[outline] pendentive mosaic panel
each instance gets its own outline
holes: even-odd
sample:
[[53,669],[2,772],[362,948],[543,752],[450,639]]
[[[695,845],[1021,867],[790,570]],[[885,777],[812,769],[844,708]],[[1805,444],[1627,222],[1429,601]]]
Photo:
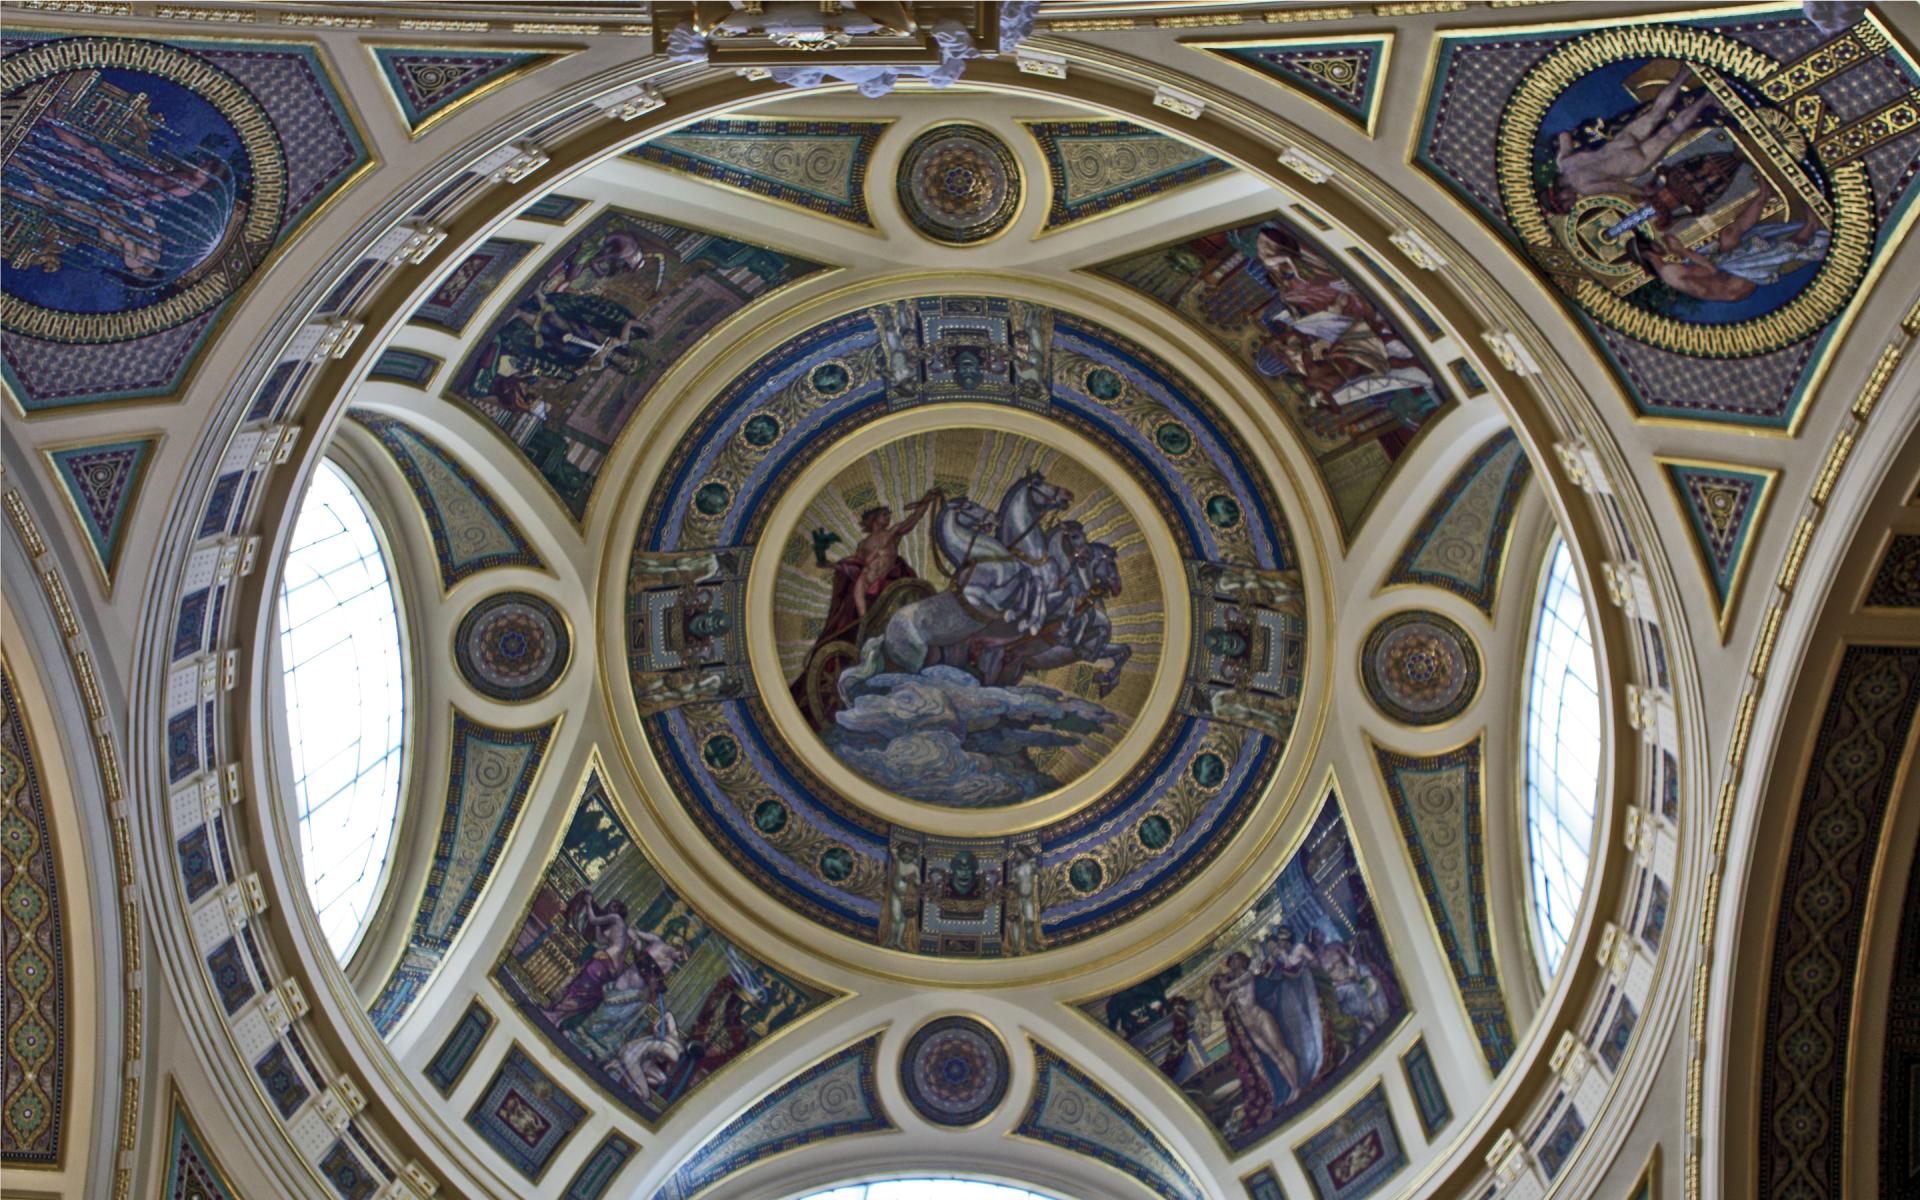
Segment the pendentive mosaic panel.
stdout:
[[423,990],[484,890],[514,829],[558,722],[521,730],[498,729],[483,724],[456,710],[453,714],[448,780],[445,804],[424,889],[402,956],[369,1009],[370,1020],[383,1036],[391,1032]]
[[1384,1086],[1378,1084],[1335,1121],[1294,1149],[1295,1156],[1319,1200],[1360,1200],[1381,1190],[1407,1163]]
[[173,1093],[164,1161],[166,1165],[161,1196],[168,1200],[238,1200],[237,1194],[222,1174],[204,1144],[176,1089]]
[[743,241],[673,225],[621,209],[604,211],[556,253],[514,297],[457,369],[447,395],[489,421],[517,446],[576,520],[583,518],[605,458],[653,387],[679,359],[708,333],[761,295],[827,268]]
[[564,57],[565,53],[531,50],[515,50],[436,46],[370,45],[369,49],[389,89],[409,134],[416,137],[467,103],[532,70]]
[[975,1018],[958,1015],[938,1018],[915,1030],[901,1053],[900,1080],[903,1093],[917,1113],[935,1125],[962,1128],[984,1121],[1000,1106],[1010,1085],[1010,1063],[1004,1042],[993,1029]]
[[1729,464],[1657,458],[1685,518],[1723,635],[1728,627],[1747,562],[1747,552],[1768,501],[1778,471],[1740,467]]
[[[1218,408],[1146,350],[1079,316],[1001,297],[933,296],[884,303],[827,321],[767,355],[709,405],[650,482],[626,581],[626,640],[632,697],[646,747],[676,796],[729,861],[787,907],[858,941],[921,954],[966,957],[1030,954],[1095,935],[1150,909],[1217,855],[1247,815],[1291,739],[1307,644],[1294,548],[1271,484]],[[948,808],[983,809],[1040,801],[1071,788],[1087,798],[1017,832],[966,837],[935,833],[873,794]]]
[[1856,645],[1845,648],[1819,726],[1790,838],[1769,970],[1759,1099],[1758,1197],[1845,1194],[1847,1097],[1852,1008],[1870,891],[1867,887],[1908,738],[1920,703],[1920,647]]
[[1360,662],[1363,685],[1375,707],[1395,721],[1412,726],[1442,725],[1461,714],[1477,696],[1481,681],[1481,658],[1472,637],[1455,622],[1438,612],[1411,610],[1391,614],[1372,627],[1362,648]]
[[1349,121],[1370,137],[1374,134],[1394,35],[1382,33],[1325,38],[1313,37],[1238,39],[1187,43],[1310,98]]
[[472,574],[495,567],[520,566],[542,569],[545,565],[491,493],[434,440],[398,420],[363,409],[350,409],[348,417],[367,428],[390,454],[409,485],[427,523],[443,588],[448,590]]
[[1373,750],[1403,840],[1462,1001],[1490,1071],[1497,1075],[1514,1050],[1515,1035],[1500,984],[1488,910],[1481,738],[1464,746],[1433,756],[1406,755],[1374,745]]
[[1049,202],[1041,233],[1051,232],[1164,195],[1234,170],[1232,165],[1189,143],[1123,120],[1036,120],[1022,122],[1036,143],[1049,175]]
[[653,139],[627,152],[634,159],[863,227],[874,226],[866,192],[867,174],[875,146],[889,125],[888,121],[727,119],[702,120]]
[[523,590],[492,594],[475,604],[462,618],[454,634],[455,663],[463,679],[480,694],[505,702],[520,702],[536,698],[551,689],[564,674],[570,662],[571,640],[567,619],[545,598]]
[[495,1151],[526,1178],[538,1183],[558,1152],[588,1116],[587,1110],[516,1044],[512,1046],[466,1116],[467,1124]]
[[1215,231],[1104,263],[1094,273],[1160,302],[1203,330],[1235,363],[1252,371],[1312,458],[1334,506],[1343,538],[1350,545],[1393,469],[1420,432],[1451,402],[1420,345],[1340,260],[1290,220],[1277,214],[1260,221]]
[[972,124],[952,123],[933,126],[916,136],[903,153],[896,170],[896,196],[902,212],[912,227],[931,240],[956,246],[988,240],[1006,229],[1019,213],[1024,197],[1024,179],[1018,160],[1002,140],[992,132]]
[[1531,465],[1513,432],[1503,430],[1472,455],[1429,507],[1388,573],[1386,584],[1425,584],[1445,589],[1467,600],[1492,617],[1517,505],[1531,476]]
[[831,1055],[784,1082],[712,1135],[669,1176],[653,1194],[653,1200],[689,1200],[720,1180],[791,1149],[833,1139],[894,1130],[880,1103],[876,1074],[880,1036],[877,1032]]
[[1795,6],[1670,23],[1639,20],[1443,35],[1415,158],[1529,259],[1586,327],[1641,414],[1776,429],[1792,428],[1834,330],[1911,221],[1920,165],[1920,68],[1864,5],[1852,26],[1824,33]]
[[1096,1081],[1045,1046],[1030,1040],[1036,1071],[1034,1091],[1013,1134],[1084,1155],[1122,1171],[1165,1200],[1204,1200],[1209,1195],[1177,1154],[1140,1117]]
[[1340,1084],[1405,1018],[1410,1008],[1336,797],[1330,796],[1275,879],[1225,931],[1167,970],[1081,1006],[1174,1083],[1236,1155],[1256,1145]]
[[591,768],[560,844],[546,866],[514,936],[496,960],[493,976],[533,1028],[595,1083],[650,1125],[663,1119],[706,1079],[752,1047],[835,997],[769,965],[714,928],[667,884],[633,836],[595,768]]
[[8,113],[1,196],[7,209],[0,304],[5,382],[29,413],[100,400],[169,395],[177,389],[225,307],[300,223],[371,161],[316,46],[249,41],[152,41],[28,30],[15,25],[0,40],[0,87]]
[[66,1123],[66,1085],[71,1065],[68,1060],[67,958],[57,855],[35,750],[9,669],[0,665],[0,898],[0,931],[5,969],[0,985],[5,1042],[0,1042],[0,1163],[17,1167],[53,1167],[61,1161]]
[[144,475],[158,438],[137,438],[44,451],[46,457],[68,500],[109,589],[116,576],[123,535],[140,490]]

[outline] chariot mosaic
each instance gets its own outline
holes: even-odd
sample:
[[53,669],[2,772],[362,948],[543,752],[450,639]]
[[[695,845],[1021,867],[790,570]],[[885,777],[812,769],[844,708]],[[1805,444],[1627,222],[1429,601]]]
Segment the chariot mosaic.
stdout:
[[[717,847],[787,906],[855,939],[910,953],[971,957],[1028,954],[1091,936],[1147,909],[1217,854],[1271,777],[1291,736],[1304,668],[1306,629],[1294,543],[1257,458],[1192,386],[1142,349],[1079,317],[1027,302],[984,296],[935,296],[879,304],[818,325],[737,378],[694,422],[651,487],[627,573],[625,645],[634,701],[652,758]],[[1042,806],[1002,837],[939,834],[938,811]]]

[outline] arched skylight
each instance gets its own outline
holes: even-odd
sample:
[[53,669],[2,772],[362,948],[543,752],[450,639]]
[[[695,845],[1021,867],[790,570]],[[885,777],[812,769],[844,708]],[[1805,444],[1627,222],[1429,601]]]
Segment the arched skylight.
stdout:
[[920,1177],[848,1185],[807,1195],[803,1200],[1053,1200],[1055,1198],[1021,1188],[968,1179]]
[[324,460],[303,502],[288,555],[279,609],[287,723],[307,888],[329,944],[339,961],[346,961],[375,904],[398,812],[406,718],[405,682],[396,597],[373,521],[338,468]]
[[1536,949],[1543,978],[1551,977],[1563,957],[1583,891],[1591,852],[1601,749],[1601,728],[1596,662],[1584,597],[1566,542],[1557,538],[1549,557],[1530,653],[1525,728],[1525,797]]

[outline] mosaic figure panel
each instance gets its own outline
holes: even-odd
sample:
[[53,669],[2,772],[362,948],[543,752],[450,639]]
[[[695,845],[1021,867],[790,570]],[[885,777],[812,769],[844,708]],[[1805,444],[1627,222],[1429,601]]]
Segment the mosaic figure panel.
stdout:
[[1033,799],[1072,781],[1106,756],[1145,705],[1164,634],[1159,580],[1136,521],[1093,468],[1036,440],[983,428],[943,428],[886,445],[842,472],[817,495],[802,516],[812,555],[782,563],[774,621],[781,662],[796,701],[836,758],[879,787],[924,802],[959,808],[992,807]]
[[457,369],[448,396],[490,422],[517,446],[575,518],[582,519],[605,457],[646,396],[677,360],[710,331],[763,294],[824,269],[821,265],[727,237],[680,227],[614,208],[603,212],[547,261],[519,291]]
[[1405,332],[1355,275],[1307,233],[1277,214],[1253,224],[1227,228],[1104,263],[1095,272],[1160,302],[1208,333],[1233,361],[1254,374],[1312,456],[1331,497],[1344,539],[1351,542],[1394,466],[1423,429],[1451,403],[1417,338]]
[[[765,357],[708,406],[650,483],[626,583],[626,638],[633,699],[649,751],[702,829],[733,863],[790,908],[858,940],[916,953],[972,957],[1031,953],[1091,936],[1145,910],[1199,869],[1231,837],[1291,738],[1307,640],[1295,549],[1270,485],[1228,422],[1185,380],[1141,348],[1078,316],[1000,297],[937,296],[890,302],[827,321]],[[901,813],[906,800],[975,807],[1058,797],[1062,816],[1016,834],[962,838],[931,834]]]
[[[1443,38],[1418,160],[1518,245],[1586,323],[1644,413],[1790,428],[1803,382],[1836,319],[1860,293],[1879,256],[1911,220],[1915,149],[1920,146],[1920,69],[1869,13],[1835,32],[1824,33],[1795,9],[1683,23],[1550,27]],[[1690,360],[1734,360],[1735,369]]]
[[1010,1063],[1004,1043],[990,1027],[970,1017],[952,1016],[934,1019],[913,1032],[901,1054],[900,1080],[903,1093],[916,1112],[935,1125],[964,1128],[985,1120],[1001,1105],[1010,1084]]
[[8,209],[3,256],[9,268],[0,289],[6,381],[29,412],[100,399],[158,395],[175,390],[226,303],[265,263],[289,231],[370,161],[314,47],[260,42],[159,42],[14,30],[5,36],[0,82],[9,116],[1,194]]
[[1410,1009],[1337,799],[1329,796],[1301,843],[1272,882],[1225,932],[1167,971],[1081,1005],[1174,1083],[1236,1155],[1261,1141],[1343,1081],[1404,1019]]
[[0,978],[4,1034],[0,1047],[0,1161],[12,1167],[51,1167],[60,1163],[66,1126],[66,1082],[69,1076],[66,937],[57,857],[38,762],[9,668],[0,665],[0,897],[0,935],[4,942],[5,977]]
[[762,1040],[830,1000],[831,995],[769,966],[714,929],[668,886],[634,838],[595,770],[591,771],[557,851],[549,861],[517,931],[495,964],[494,978],[527,1020],[588,1077],[650,1125],[662,1119],[707,1078]]

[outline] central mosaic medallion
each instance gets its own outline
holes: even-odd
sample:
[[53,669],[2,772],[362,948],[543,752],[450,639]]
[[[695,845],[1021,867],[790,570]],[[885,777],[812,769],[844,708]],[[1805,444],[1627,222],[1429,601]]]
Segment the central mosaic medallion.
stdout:
[[861,457],[815,494],[802,513],[798,551],[783,554],[772,620],[783,674],[806,721],[840,762],[880,788],[918,801],[961,808],[1000,806],[1039,797],[1077,779],[1110,753],[1144,708],[1164,638],[1164,600],[1150,552],[1134,517],[1091,467],[1039,441],[989,429],[948,427],[900,438]]
[[1144,913],[1218,855],[1267,789],[1291,738],[1304,670],[1306,625],[1294,544],[1258,455],[1188,381],[1142,348],[1085,319],[1022,300],[938,295],[883,303],[817,325],[739,375],[703,411],[638,491],[647,498],[627,565],[622,646],[646,751],[662,782],[730,862],[789,908],[862,942],[909,953],[972,957],[1031,954],[1093,936]]
[[903,213],[916,230],[933,240],[951,244],[964,244],[988,240],[1003,231],[1018,214],[1024,191],[1018,162],[1003,141],[985,129],[965,124],[942,124],[922,132],[904,151],[897,173],[897,194]]

